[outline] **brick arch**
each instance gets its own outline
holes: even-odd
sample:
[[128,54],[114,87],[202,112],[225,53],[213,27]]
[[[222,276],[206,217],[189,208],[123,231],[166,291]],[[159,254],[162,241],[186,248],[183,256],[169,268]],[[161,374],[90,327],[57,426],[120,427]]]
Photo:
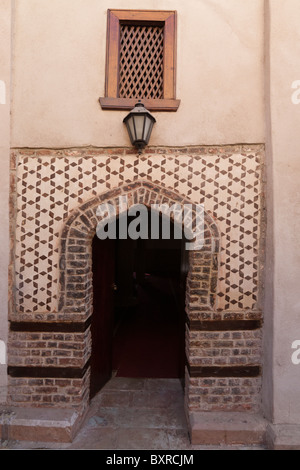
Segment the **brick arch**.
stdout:
[[[127,196],[128,208],[140,203],[148,207],[153,204],[177,204],[182,207],[186,204],[192,205],[191,219],[195,220],[196,214],[195,203],[173,191],[148,181],[137,181],[106,192],[84,203],[73,212],[67,220],[61,234],[59,269],[60,290],[59,295],[59,316],[61,320],[85,321],[91,316],[93,308],[92,295],[93,291],[92,280],[92,255],[91,246],[99,220],[97,209],[100,204],[106,203],[111,204],[115,207],[117,217],[121,214],[123,209],[119,207],[119,196]],[[202,249],[189,252],[189,271],[187,276],[186,293],[186,311],[187,315],[194,312],[202,312],[202,318],[210,317],[214,309],[216,293],[219,260],[220,238],[217,226],[211,215],[204,212],[204,243]]]
[[[9,402],[13,404],[16,396],[21,396],[25,404],[32,398],[34,406],[76,407],[79,418],[83,417],[89,403],[90,382],[91,334],[91,324],[93,309],[92,242],[99,221],[97,210],[99,204],[110,203],[116,207],[116,215],[123,213],[119,206],[119,196],[127,196],[128,208],[138,204],[143,204],[150,208],[152,204],[182,205],[187,204],[192,205],[191,220],[196,217],[196,205],[176,192],[147,181],[139,180],[104,193],[86,202],[75,209],[66,221],[60,235],[59,272],[60,289],[59,294],[59,308],[55,321],[37,322],[33,331],[31,325],[14,326],[10,333],[10,340],[24,344],[25,356],[28,350],[27,344],[36,343],[35,352],[42,358],[41,367],[19,366],[20,362],[13,363],[14,358],[10,357],[9,376]],[[203,370],[202,364],[207,364],[207,357],[199,343],[203,344],[202,337],[206,334],[210,335],[218,316],[215,303],[218,269],[218,257],[220,244],[218,228],[211,216],[205,212],[204,219],[204,245],[199,251],[189,251],[189,268],[186,287],[186,334],[185,403],[187,416],[194,410],[207,409],[207,404],[199,401],[211,388],[214,392],[214,381],[209,386],[205,381],[203,393],[199,393],[202,379],[196,377],[209,377],[216,372],[208,367]],[[44,357],[45,349],[46,343],[50,356]],[[18,362],[20,354],[19,349],[16,357]],[[213,333],[213,338],[218,337],[218,333]],[[9,350],[11,357],[13,349]]]
[[[153,204],[166,204],[170,206],[177,203],[183,208],[184,203],[192,205],[191,216],[192,221],[196,216],[196,205],[176,192],[147,181],[136,181],[104,193],[88,201],[77,208],[67,220],[61,234],[60,243],[60,267],[59,318],[62,322],[76,325],[81,336],[81,350],[82,362],[81,377],[76,394],[79,406],[83,408],[87,407],[90,387],[90,375],[89,360],[91,356],[91,333],[90,326],[93,310],[92,248],[92,242],[99,220],[97,213],[98,205],[105,203],[112,204],[116,209],[116,216],[120,215],[123,211],[119,207],[119,196],[127,196],[127,205],[126,209],[138,204],[143,204],[149,208]],[[204,320],[214,320],[216,315],[215,302],[219,262],[218,258],[220,244],[218,228],[212,217],[205,212],[204,217],[204,243],[201,249],[197,251],[189,251],[189,263],[186,286],[186,336],[185,405],[188,410],[194,398],[194,393],[191,387],[191,370],[194,366],[193,361],[195,359],[192,344],[195,333],[194,323],[208,323]],[[196,353],[202,355],[201,351]]]

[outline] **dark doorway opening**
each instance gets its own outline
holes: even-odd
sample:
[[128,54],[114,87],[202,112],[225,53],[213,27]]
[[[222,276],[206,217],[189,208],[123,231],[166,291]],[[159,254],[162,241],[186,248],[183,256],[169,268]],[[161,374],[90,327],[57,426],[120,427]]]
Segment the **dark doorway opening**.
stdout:
[[[144,239],[119,238],[119,225],[121,218],[117,222],[116,240],[101,240],[95,235],[93,242],[93,264],[94,310],[92,321],[91,394],[91,398],[114,375],[118,377],[147,378],[176,378],[183,379],[185,360],[184,348],[185,340],[185,286],[187,270],[187,260],[184,237],[177,239],[174,235],[174,227],[171,223],[170,238],[163,239],[161,229],[157,239],[151,239],[151,222],[149,213],[148,238]],[[127,220],[129,225],[131,220],[129,216]]]

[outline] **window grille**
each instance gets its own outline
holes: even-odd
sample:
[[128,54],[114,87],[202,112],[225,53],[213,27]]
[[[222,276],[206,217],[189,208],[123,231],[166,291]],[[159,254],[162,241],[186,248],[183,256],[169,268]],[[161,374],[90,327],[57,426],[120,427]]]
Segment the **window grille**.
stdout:
[[120,47],[119,98],[140,98],[163,99],[163,58],[164,36],[164,30],[162,26],[120,25]]

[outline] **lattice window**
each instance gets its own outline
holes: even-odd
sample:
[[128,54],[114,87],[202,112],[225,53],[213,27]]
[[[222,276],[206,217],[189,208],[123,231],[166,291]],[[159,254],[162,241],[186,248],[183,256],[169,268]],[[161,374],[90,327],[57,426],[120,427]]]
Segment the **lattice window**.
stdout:
[[105,96],[99,99],[102,109],[119,109],[126,110],[134,108],[137,99],[142,99],[143,104],[150,110],[161,111],[176,111],[181,101],[176,99],[176,11],[134,10],[108,10],[106,66],[105,85]]
[[119,97],[124,98],[142,98],[163,99],[163,62],[164,40],[164,30],[162,26],[124,25],[120,27],[120,65],[119,73],[120,77],[119,84]]

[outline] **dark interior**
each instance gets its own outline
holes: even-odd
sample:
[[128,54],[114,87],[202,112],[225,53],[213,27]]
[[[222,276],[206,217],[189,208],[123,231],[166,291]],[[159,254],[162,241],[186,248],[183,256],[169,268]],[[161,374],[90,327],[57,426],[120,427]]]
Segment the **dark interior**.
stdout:
[[[94,317],[103,315],[103,300],[106,296],[97,281],[96,271],[101,263],[99,282],[107,283],[107,277],[111,276],[112,283],[111,288],[113,300],[110,304],[112,320],[111,329],[111,374],[121,377],[166,378],[182,378],[184,374],[184,302],[186,267],[186,253],[184,249],[184,239],[174,239],[173,225],[171,223],[170,239],[161,239],[161,232],[158,239],[150,239],[150,222],[149,226],[149,238],[133,240],[129,238],[122,240],[118,238],[118,219],[116,240],[99,240],[96,235],[93,244],[94,276]],[[112,274],[107,264],[113,262],[114,266]],[[93,354],[97,353],[93,346]],[[97,256],[97,246],[100,251]],[[109,251],[111,259],[107,258]],[[103,324],[96,329],[103,328]]]

